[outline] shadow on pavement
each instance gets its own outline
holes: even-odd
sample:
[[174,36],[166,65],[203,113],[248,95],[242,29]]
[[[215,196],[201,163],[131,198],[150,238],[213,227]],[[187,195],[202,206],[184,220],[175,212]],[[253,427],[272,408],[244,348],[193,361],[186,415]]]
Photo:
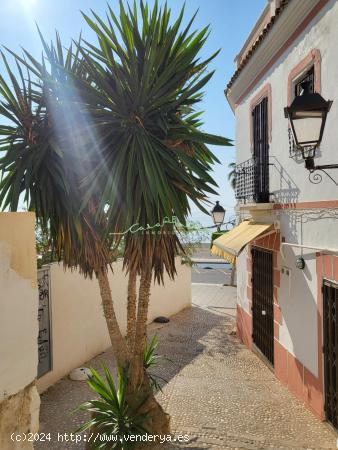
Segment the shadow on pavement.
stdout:
[[[197,306],[193,306],[173,316],[168,324],[150,324],[148,331],[149,336],[157,333],[159,340],[158,354],[166,358],[153,372],[165,380],[162,384],[163,388],[188,365],[204,353],[209,356],[213,353],[218,354],[226,354],[230,357],[242,347],[238,340],[232,335],[234,327],[234,318],[218,311],[213,312]],[[69,415],[70,411],[74,410],[79,404],[93,398],[93,394],[89,389],[86,382],[79,382],[64,378],[41,395],[40,417],[41,425],[40,432],[51,433],[55,440],[58,433],[71,433],[87,419],[84,415]],[[114,367],[112,351],[109,349],[83,365],[93,367],[101,371],[102,363],[106,364],[114,371]],[[35,443],[35,449],[79,450],[84,448],[82,444],[55,442],[47,443]],[[206,350],[206,343],[210,340],[215,341],[215,336],[218,344],[211,349]],[[159,399],[165,408],[166,400],[166,389],[163,394],[159,393]],[[173,449],[181,449],[185,447],[181,444],[170,444]],[[200,450],[207,447],[192,447],[190,443],[186,448]]]

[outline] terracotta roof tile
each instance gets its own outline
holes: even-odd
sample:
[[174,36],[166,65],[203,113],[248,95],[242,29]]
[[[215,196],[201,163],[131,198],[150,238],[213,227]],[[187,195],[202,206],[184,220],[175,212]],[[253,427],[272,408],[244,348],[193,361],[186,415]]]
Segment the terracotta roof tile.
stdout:
[[275,23],[282,13],[285,8],[292,0],[282,0],[281,4],[275,11],[275,15],[271,17],[270,21],[268,23],[264,28],[255,42],[247,53],[245,57],[241,62],[227,85],[225,93],[229,89],[238,77],[251,58],[252,56],[259,47],[264,40]]

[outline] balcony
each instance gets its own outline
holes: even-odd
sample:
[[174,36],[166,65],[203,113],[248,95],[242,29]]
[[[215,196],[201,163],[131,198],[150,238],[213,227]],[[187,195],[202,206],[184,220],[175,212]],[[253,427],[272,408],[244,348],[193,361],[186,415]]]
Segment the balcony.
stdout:
[[270,203],[269,182],[269,163],[261,163],[254,156],[246,161],[237,165],[236,166],[236,180],[235,197],[241,204],[252,203]]

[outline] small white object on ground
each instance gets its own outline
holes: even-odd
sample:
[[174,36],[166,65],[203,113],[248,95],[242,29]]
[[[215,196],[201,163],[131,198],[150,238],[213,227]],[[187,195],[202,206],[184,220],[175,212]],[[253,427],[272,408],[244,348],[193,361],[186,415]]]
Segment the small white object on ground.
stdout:
[[74,381],[86,381],[90,378],[91,374],[91,370],[85,367],[79,367],[81,368],[77,368],[71,371],[69,375],[69,378]]

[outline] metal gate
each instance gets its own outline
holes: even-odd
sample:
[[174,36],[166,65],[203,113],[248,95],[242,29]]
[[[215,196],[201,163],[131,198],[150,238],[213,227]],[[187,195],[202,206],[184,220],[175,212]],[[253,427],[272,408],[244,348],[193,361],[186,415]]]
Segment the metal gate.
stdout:
[[338,347],[338,332],[337,328],[338,320],[338,286],[324,279],[323,290],[323,306],[324,328],[324,372],[325,394],[325,411],[326,419],[336,428],[338,428],[338,404],[337,395],[338,373],[337,355]]
[[255,162],[255,202],[260,203],[269,203],[269,155],[268,132],[268,98],[265,96],[259,104],[255,106],[252,112],[253,128],[253,151]]
[[38,346],[38,377],[40,377],[48,372],[52,370],[51,335],[50,290],[50,277],[49,268],[46,268],[38,270],[38,282],[39,300],[38,319],[39,323]]
[[273,263],[272,252],[258,247],[252,247],[252,293],[253,297],[252,306],[253,332],[253,342],[266,358],[273,366],[274,360],[274,341],[273,296]]

